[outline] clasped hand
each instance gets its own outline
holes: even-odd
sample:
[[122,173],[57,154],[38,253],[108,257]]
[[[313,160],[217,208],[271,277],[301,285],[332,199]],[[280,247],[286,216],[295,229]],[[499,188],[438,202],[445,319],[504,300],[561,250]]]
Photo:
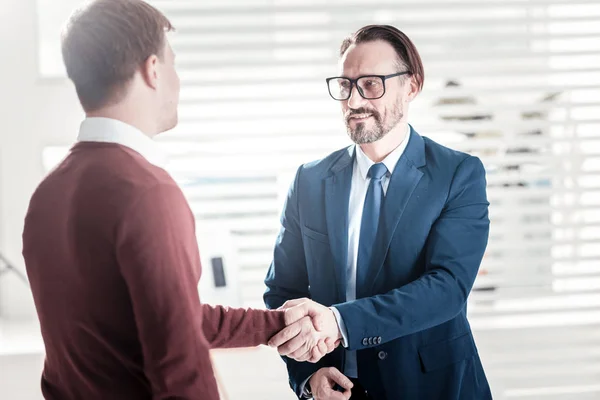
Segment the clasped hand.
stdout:
[[313,301],[305,298],[287,301],[279,310],[284,310],[286,328],[281,331],[270,339],[269,345],[277,348],[280,355],[289,357],[298,361],[308,361],[314,363],[318,362],[322,357],[331,352],[340,344],[341,336],[335,316],[332,310]]

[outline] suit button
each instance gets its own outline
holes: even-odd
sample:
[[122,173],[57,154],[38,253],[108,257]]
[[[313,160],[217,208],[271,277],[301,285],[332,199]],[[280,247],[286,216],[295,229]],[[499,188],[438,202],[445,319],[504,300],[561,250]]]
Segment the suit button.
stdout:
[[364,338],[362,342],[363,345],[366,346],[368,345],[368,339],[366,338]]
[[385,360],[386,359],[388,354],[386,352],[382,351],[381,350],[378,354],[378,358],[381,360]]
[[368,343],[369,345],[373,345],[374,344],[373,341],[374,338],[372,336],[370,339],[369,337]]
[[376,343],[377,344],[381,344],[382,338],[380,337],[378,337]]

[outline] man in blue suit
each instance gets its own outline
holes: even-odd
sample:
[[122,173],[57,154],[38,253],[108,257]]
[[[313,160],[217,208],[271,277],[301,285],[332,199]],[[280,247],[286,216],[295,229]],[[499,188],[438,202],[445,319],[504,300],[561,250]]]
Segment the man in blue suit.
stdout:
[[[305,303],[316,322],[334,339],[341,338],[342,345],[316,364],[296,362],[286,357],[291,386],[299,398],[334,399],[372,399],[382,400],[439,399],[447,400],[490,399],[491,393],[467,319],[466,303],[487,245],[489,226],[485,171],[479,158],[446,148],[419,134],[407,123],[409,105],[422,89],[424,74],[420,56],[410,39],[396,28],[389,26],[366,26],[342,42],[340,54],[341,76],[327,79],[329,93],[333,99],[340,101],[350,137],[355,144],[323,159],[300,166],[288,195],[281,221],[282,225],[266,280],[265,304],[271,309],[299,303],[290,299],[309,298],[314,302]],[[284,356],[305,351],[289,343],[284,345],[286,331],[272,341]]]

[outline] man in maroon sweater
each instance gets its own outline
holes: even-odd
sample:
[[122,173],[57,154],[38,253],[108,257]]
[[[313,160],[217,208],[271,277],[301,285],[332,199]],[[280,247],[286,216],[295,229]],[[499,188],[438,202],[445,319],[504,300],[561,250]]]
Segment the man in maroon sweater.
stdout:
[[209,348],[252,346],[263,344],[288,324],[295,350],[292,356],[302,361],[316,361],[335,346],[330,327],[317,332],[309,315],[311,306],[296,306],[284,311],[236,309],[200,304],[198,289],[201,268],[195,234],[194,217],[179,187],[163,168],[163,157],[151,137],[174,127],[177,122],[179,79],[174,67],[174,55],[165,34],[172,29],[170,22],[158,11],[140,0],[97,0],[73,16],[63,37],[62,52],[68,75],[73,82],[87,117],[81,126],[78,141],[64,161],[47,176],[32,196],[23,234],[23,252],[46,347],[46,360],[42,380],[42,391],[46,399],[154,399],[218,399],[218,392],[209,355]]

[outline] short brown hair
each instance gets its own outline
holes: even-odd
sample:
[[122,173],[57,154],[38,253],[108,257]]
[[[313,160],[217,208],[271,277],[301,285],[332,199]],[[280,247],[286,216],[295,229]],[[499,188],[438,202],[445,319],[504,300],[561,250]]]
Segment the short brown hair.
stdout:
[[415,79],[419,90],[422,90],[424,82],[424,71],[422,62],[419,54],[414,44],[405,34],[395,27],[388,25],[369,25],[361,28],[343,41],[340,50],[340,56],[343,56],[351,45],[381,40],[386,42],[393,46],[398,56],[400,66],[407,69]]
[[160,11],[141,0],[96,0],[83,8],[75,12],[68,22],[62,37],[62,54],[68,77],[73,81],[79,98],[84,110],[89,112],[118,101],[126,94],[125,86],[132,78],[137,70],[153,53],[162,58],[165,41],[165,32],[175,30],[170,22]]

